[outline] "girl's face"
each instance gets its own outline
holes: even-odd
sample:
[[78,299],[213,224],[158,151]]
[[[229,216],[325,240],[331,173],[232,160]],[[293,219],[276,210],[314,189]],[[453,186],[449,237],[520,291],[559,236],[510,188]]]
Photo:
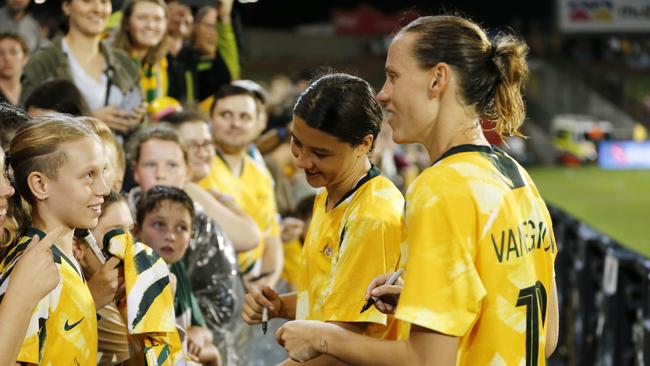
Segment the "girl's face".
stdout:
[[216,154],[208,124],[202,121],[190,121],[182,124],[178,130],[179,134],[184,141],[188,151],[189,162],[191,167],[192,173],[191,181],[198,182],[210,173],[212,162]]
[[94,229],[97,225],[104,197],[109,193],[110,189],[104,178],[104,170],[106,166],[106,160],[103,147],[98,138],[86,137],[63,143],[58,148],[65,154],[66,159],[57,172],[56,177],[43,177],[44,193],[42,197],[36,197],[37,201],[42,198],[43,208],[48,212],[39,212],[42,218],[56,220],[54,224],[69,228]]
[[386,80],[377,97],[384,107],[386,114],[385,120],[391,127],[393,131],[393,140],[398,143],[414,143],[423,142],[424,138],[430,137],[438,110],[438,101],[430,95],[430,88],[433,78],[432,70],[422,70],[413,55],[413,46],[417,36],[411,33],[405,33],[397,36],[393,41],[389,49],[385,67],[386,73]]
[[104,31],[109,17],[111,13],[112,7],[110,0],[72,0],[63,2],[63,10],[69,17],[69,25],[71,32],[73,29],[85,35],[94,37],[100,34]]
[[207,55],[213,55],[216,51],[216,47],[217,33],[216,29],[217,13],[216,8],[205,13],[205,15],[194,24],[195,38],[195,42],[194,47],[201,51],[202,54]]
[[11,185],[8,178],[8,166],[5,165],[5,153],[0,148],[0,174],[1,172],[0,181],[0,232],[1,232],[7,219],[7,214],[9,202],[9,198],[14,194],[14,189]]
[[146,214],[142,223],[138,231],[138,239],[145,244],[151,247],[166,263],[171,264],[176,262],[182,259],[190,242],[191,234],[192,217],[190,217],[190,212],[180,203],[167,200],[162,200],[156,209]]
[[182,148],[176,142],[156,139],[152,139],[143,143],[140,147],[140,155],[139,160],[135,166],[133,174],[135,180],[138,184],[143,192],[148,191],[152,186],[159,185],[171,186],[182,189],[189,179],[191,172],[184,159]]
[[133,44],[138,48],[149,48],[154,47],[160,43],[165,35],[167,26],[167,21],[164,8],[158,4],[150,1],[145,0],[135,3],[133,10],[128,22],[128,31],[131,37]]
[[311,127],[301,118],[294,115],[292,126],[291,152],[296,159],[296,165],[305,171],[308,183],[313,187],[335,187],[342,182],[354,171],[359,159],[366,159],[368,147],[364,145],[354,147],[332,135]]

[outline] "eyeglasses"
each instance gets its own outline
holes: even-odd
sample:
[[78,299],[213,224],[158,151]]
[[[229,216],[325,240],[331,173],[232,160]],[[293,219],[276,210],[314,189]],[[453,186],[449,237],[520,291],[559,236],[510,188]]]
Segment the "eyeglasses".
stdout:
[[196,152],[202,149],[205,150],[210,150],[210,151],[214,149],[214,145],[212,141],[208,140],[201,143],[197,142],[190,142],[186,143],[186,146],[189,152]]

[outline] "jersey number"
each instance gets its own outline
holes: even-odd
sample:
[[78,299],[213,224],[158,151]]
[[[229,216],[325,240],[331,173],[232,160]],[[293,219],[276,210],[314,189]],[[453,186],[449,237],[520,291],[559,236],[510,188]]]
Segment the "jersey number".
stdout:
[[522,306],[526,306],[526,366],[538,366],[539,338],[539,320],[541,314],[541,323],[543,328],[545,321],[547,302],[547,296],[546,289],[540,281],[537,281],[535,285],[527,288],[521,289],[519,295],[516,305],[517,307]]

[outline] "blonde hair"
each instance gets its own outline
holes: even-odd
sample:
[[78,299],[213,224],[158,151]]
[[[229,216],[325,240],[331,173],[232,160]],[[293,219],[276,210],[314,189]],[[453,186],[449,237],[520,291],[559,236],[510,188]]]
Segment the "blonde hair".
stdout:
[[97,134],[102,141],[103,142],[112,146],[116,150],[117,154],[117,167],[122,175],[126,168],[126,162],[124,150],[122,146],[117,139],[114,134],[106,124],[102,121],[96,118],[92,117],[80,117],[79,119],[84,123],[91,127],[93,131]]
[[16,192],[28,203],[33,204],[35,200],[27,181],[29,175],[33,172],[41,172],[51,178],[56,178],[59,169],[67,159],[66,152],[59,148],[61,144],[87,137],[98,138],[97,134],[79,118],[67,115],[52,113],[34,119],[19,130],[12,141],[10,147],[11,164],[14,174]]
[[525,116],[525,107],[522,94],[522,89],[528,77],[529,72],[526,60],[528,48],[525,43],[512,34],[500,33],[490,40],[483,29],[476,23],[458,16],[442,15],[420,17],[403,28],[399,33],[413,33],[417,37],[411,52],[422,69],[430,69],[440,62],[444,62],[453,67],[460,77],[460,93],[465,103],[475,106],[479,116],[495,123],[495,131],[502,136],[520,135],[519,130]]
[[[168,11],[166,3],[162,0],[128,0],[122,8],[123,14],[120,26],[115,36],[113,43],[113,47],[124,49],[129,55],[135,46],[128,30],[129,26],[129,22],[134,10],[136,4],[140,2],[150,2],[159,5],[164,9],[165,17],[165,22],[167,22]],[[166,30],[164,35],[160,42],[155,46],[149,48],[146,53],[142,61],[142,65],[154,65],[161,61],[167,53],[169,38],[168,33]]]

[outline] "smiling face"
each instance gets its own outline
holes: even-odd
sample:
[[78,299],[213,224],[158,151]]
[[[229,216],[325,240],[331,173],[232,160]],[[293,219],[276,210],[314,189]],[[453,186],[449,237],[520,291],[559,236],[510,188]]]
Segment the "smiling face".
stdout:
[[305,171],[308,183],[313,187],[334,187],[344,181],[351,173],[358,164],[358,159],[366,159],[367,153],[362,145],[354,147],[334,136],[309,126],[302,118],[294,115],[291,134],[291,151],[296,159],[296,165]]
[[182,259],[190,242],[191,234],[192,217],[186,207],[181,203],[168,200],[164,200],[159,202],[156,208],[145,215],[144,219],[141,226],[138,231],[138,239],[153,249],[166,263],[171,264],[176,262]]
[[162,40],[165,35],[167,27],[167,22],[164,8],[158,4],[154,2],[146,0],[142,0],[134,4],[132,13],[128,22],[128,30],[132,41],[135,47],[140,48],[149,48],[158,45]]
[[[57,219],[64,227],[73,228],[92,229],[96,227],[101,213],[101,206],[103,202],[103,197],[109,193],[109,188],[105,181],[103,172],[106,166],[106,160],[103,147],[98,138],[85,137],[72,141],[63,143],[58,147],[67,156],[54,178],[45,177],[45,190],[46,194],[43,204],[48,211],[48,215]],[[44,218],[45,213],[40,213]]]
[[386,113],[385,120],[392,128],[394,141],[398,143],[413,143],[422,142],[423,138],[429,136],[436,116],[438,112],[438,102],[430,97],[429,88],[432,77],[431,71],[422,69],[413,56],[413,46],[418,37],[412,33],[404,33],[397,36],[393,41],[389,49],[386,64],[386,80],[377,97],[384,107]]
[[77,31],[85,35],[93,37],[99,35],[105,28],[112,9],[111,0],[71,0],[63,2],[63,9],[65,13],[69,15],[69,23],[70,31]]

